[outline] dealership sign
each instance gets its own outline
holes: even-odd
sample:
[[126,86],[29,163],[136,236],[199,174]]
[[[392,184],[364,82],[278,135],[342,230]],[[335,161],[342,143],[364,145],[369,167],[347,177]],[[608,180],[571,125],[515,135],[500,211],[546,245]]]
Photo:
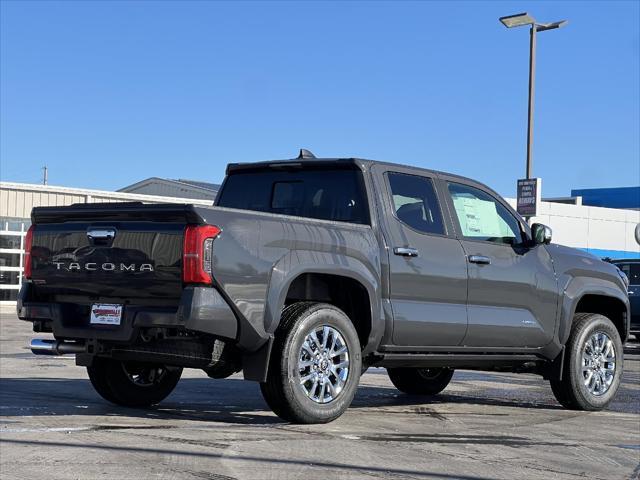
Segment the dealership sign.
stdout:
[[541,178],[533,178],[531,179],[519,179],[517,182],[517,212],[524,217],[532,217],[537,215],[539,206],[541,201]]

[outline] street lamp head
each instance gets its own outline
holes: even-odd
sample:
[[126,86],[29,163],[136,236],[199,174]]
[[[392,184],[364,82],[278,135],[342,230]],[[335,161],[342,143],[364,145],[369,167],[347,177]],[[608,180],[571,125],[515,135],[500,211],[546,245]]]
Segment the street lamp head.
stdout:
[[523,13],[507,16],[501,17],[499,18],[500,22],[508,28],[517,27],[527,25],[531,25],[535,24],[535,19],[527,13]]
[[550,30],[560,28],[568,24],[568,20],[561,20],[563,21],[559,21],[550,23],[540,24],[536,24],[536,31],[541,32],[539,31],[543,31]]
[[538,32],[560,28],[566,25],[569,21],[565,20],[548,23],[536,23],[535,19],[526,12],[524,13],[501,17],[499,18],[500,22],[508,28],[530,25],[535,28],[535,31]]

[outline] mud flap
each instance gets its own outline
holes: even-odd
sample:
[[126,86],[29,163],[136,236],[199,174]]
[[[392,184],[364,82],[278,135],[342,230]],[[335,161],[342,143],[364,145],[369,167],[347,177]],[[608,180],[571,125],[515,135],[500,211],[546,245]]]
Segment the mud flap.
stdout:
[[563,344],[562,348],[562,352],[557,356],[560,357],[559,373],[558,380],[562,380],[563,378],[564,363],[565,353],[565,347]]
[[247,380],[261,382],[266,382],[270,356],[274,340],[273,335],[270,335],[268,341],[257,350],[253,352],[243,355],[242,359],[242,363],[244,379]]

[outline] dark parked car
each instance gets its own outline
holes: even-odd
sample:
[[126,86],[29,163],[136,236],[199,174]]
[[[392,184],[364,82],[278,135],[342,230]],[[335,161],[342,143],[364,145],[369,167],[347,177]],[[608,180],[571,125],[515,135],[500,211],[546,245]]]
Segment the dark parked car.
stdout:
[[629,279],[629,286],[628,291],[631,313],[631,318],[630,327],[631,333],[635,335],[637,340],[640,340],[640,259],[625,259],[623,260],[613,260],[612,263],[618,267]]
[[536,223],[530,228],[505,200],[485,185],[467,178],[418,168],[351,158],[319,160],[303,151],[298,159],[230,165],[214,206],[119,204],[88,204],[34,209],[28,236],[24,283],[18,299],[18,317],[32,322],[35,332],[53,332],[54,339],[32,339],[31,350],[38,354],[75,354],[77,364],[86,367],[95,390],[109,402],[129,406],[148,406],[162,401],[175,388],[184,367],[199,368],[218,379],[242,370],[246,380],[258,381],[268,405],[283,419],[302,423],[328,422],[340,416],[351,404],[362,371],[369,366],[386,367],[393,385],[408,395],[434,395],[446,388],[456,368],[538,373],[548,379],[558,401],[567,408],[598,411],[610,402],[618,389],[623,369],[623,344],[630,330],[626,277],[614,266],[580,250],[551,244],[551,229]]

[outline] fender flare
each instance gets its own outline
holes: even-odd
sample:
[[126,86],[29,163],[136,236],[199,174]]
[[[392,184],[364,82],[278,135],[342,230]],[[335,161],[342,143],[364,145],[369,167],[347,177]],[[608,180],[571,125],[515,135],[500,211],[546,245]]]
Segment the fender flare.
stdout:
[[625,329],[628,333],[630,318],[630,308],[628,299],[616,284],[607,280],[589,277],[573,277],[564,289],[558,333],[558,339],[561,345],[565,345],[569,337],[573,320],[577,306],[581,299],[587,295],[599,295],[613,298],[618,300],[626,307],[626,324]]
[[273,334],[278,326],[281,312],[284,306],[286,296],[293,281],[301,275],[307,273],[314,273],[345,277],[352,279],[360,283],[366,290],[369,298],[371,322],[371,331],[366,345],[363,345],[363,354],[365,355],[375,350],[382,338],[385,326],[381,303],[381,296],[380,273],[374,271],[356,258],[341,254],[294,250],[283,257],[273,266],[269,281],[264,318],[264,328],[266,333]]

